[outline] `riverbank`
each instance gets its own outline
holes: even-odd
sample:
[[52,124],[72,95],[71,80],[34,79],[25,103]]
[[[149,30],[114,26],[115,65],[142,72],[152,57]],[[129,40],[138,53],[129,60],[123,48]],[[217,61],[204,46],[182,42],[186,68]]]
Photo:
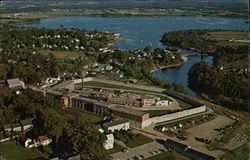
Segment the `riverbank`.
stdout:
[[174,67],[179,67],[185,63],[186,62],[182,62],[180,63],[170,65],[162,66],[161,66],[151,70],[150,73],[151,73],[161,70]]

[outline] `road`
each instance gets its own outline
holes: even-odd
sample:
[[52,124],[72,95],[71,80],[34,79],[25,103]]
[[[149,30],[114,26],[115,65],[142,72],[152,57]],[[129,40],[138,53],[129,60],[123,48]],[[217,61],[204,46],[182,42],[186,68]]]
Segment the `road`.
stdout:
[[124,160],[131,159],[136,156],[142,155],[146,158],[147,157],[153,156],[154,155],[149,152],[153,152],[156,151],[160,153],[161,151],[158,149],[162,149],[166,150],[165,149],[164,145],[163,145],[159,143],[154,141],[154,142],[149,143],[133,148],[128,148],[128,152],[127,153],[119,152],[112,154],[110,155],[112,156],[114,160]]

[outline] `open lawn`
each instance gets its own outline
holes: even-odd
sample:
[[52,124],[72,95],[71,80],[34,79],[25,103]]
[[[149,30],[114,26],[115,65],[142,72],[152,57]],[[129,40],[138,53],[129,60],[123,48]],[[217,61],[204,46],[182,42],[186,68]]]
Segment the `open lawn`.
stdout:
[[176,100],[179,104],[182,109],[189,109],[193,108],[192,105],[189,104],[181,100],[177,99]]
[[48,155],[43,153],[36,148],[32,148],[28,149],[24,148],[23,146],[12,141],[7,141],[9,142],[0,143],[0,155],[1,155],[7,160],[20,160],[33,159],[41,157],[48,159]]
[[124,149],[125,148],[120,145],[116,143],[114,143],[114,148],[107,150],[108,153],[111,154],[118,152]]
[[250,158],[249,155],[249,148],[248,144],[246,144],[234,150],[229,152],[222,157],[223,159],[230,160],[246,160]]
[[184,156],[174,151],[172,152],[165,152],[151,157],[144,159],[147,160],[172,160],[176,159],[181,160],[190,160],[190,158]]
[[57,58],[70,58],[68,59],[72,58],[76,58],[81,56],[82,55],[81,51],[62,51],[46,50],[37,50],[37,54],[38,53],[45,55],[49,55],[47,54],[52,53],[53,56]]
[[131,147],[129,148],[133,148],[147,143],[153,142],[154,140],[148,137],[141,134],[134,134],[136,135],[132,138],[134,139],[129,139],[128,141],[124,142],[126,146]]
[[232,68],[247,68],[248,66],[248,57],[247,56],[243,59],[239,60],[228,63],[225,63],[224,66],[225,69]]
[[209,32],[209,34],[213,36],[217,41],[227,41],[232,39],[239,40],[243,40],[248,38],[248,32],[244,31],[212,31],[214,32]]
[[123,86],[112,84],[105,83],[92,81],[88,81],[90,82],[84,82],[84,85],[87,86],[92,86],[99,87],[110,88],[119,89],[123,90],[121,89],[128,90],[142,91],[149,92],[158,93],[160,92],[155,92],[148,90],[144,89],[140,89],[131,87]]
[[103,117],[94,113],[89,111],[82,108],[79,108],[73,107],[66,110],[72,111],[79,114],[80,115],[84,118],[92,122],[98,122],[102,120],[103,118]]
[[89,111],[85,110],[81,108],[70,108],[66,109],[62,109],[58,111],[61,114],[65,115],[69,118],[70,117],[78,118],[80,117],[88,121],[93,123],[97,122],[102,121],[103,117],[102,119],[102,116],[97,115]]

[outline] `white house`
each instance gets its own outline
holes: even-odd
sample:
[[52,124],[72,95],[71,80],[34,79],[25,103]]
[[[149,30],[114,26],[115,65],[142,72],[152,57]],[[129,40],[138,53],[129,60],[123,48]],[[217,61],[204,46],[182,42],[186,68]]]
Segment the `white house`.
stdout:
[[125,119],[121,119],[123,120],[117,120],[105,123],[104,125],[103,123],[103,127],[106,132],[114,132],[116,130],[128,130],[130,126],[129,123],[129,121]]
[[21,142],[24,146],[24,147],[28,148],[37,147],[42,145],[45,146],[51,143],[52,141],[52,139],[50,139],[46,136],[40,136],[36,139],[33,140],[27,137],[28,136],[23,136],[21,140]]
[[41,145],[45,146],[51,143],[52,141],[52,139],[50,139],[46,136],[39,136],[38,139],[40,141]]
[[12,126],[13,131],[17,132],[21,132],[22,130],[22,126],[18,123],[13,125]]
[[114,147],[114,138],[113,134],[107,134],[106,137],[106,139],[104,143],[103,144],[103,145],[106,150],[111,149]]
[[24,136],[21,140],[21,142],[24,146],[26,148],[31,148],[35,146],[32,140],[26,136]]

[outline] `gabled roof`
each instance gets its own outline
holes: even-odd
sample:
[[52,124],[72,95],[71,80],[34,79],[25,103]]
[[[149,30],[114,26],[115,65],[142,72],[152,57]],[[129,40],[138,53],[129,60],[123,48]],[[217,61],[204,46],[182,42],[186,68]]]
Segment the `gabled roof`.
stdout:
[[40,136],[38,137],[39,141],[42,141],[40,142],[50,139],[48,137],[44,135],[45,136]]
[[20,141],[24,143],[25,142],[29,139],[26,135],[25,135],[21,137]]

